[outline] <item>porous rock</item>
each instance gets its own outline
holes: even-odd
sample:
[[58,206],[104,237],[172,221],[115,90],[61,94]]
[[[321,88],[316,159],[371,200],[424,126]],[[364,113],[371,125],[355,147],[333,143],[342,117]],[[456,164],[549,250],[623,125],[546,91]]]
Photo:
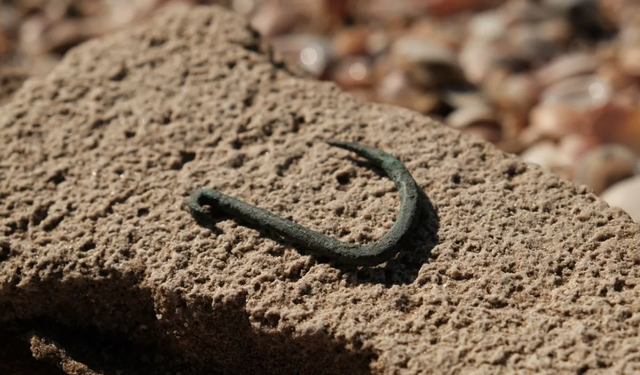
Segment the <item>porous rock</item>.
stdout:
[[[58,371],[108,373],[221,373],[256,374],[581,373],[608,370],[623,373],[638,372],[640,339],[640,230],[622,210],[610,208],[591,192],[408,110],[358,101],[329,84],[296,77],[277,62],[240,17],[219,8],[199,8],[189,11],[173,10],[136,29],[89,42],[71,51],[46,78],[29,80],[0,111],[0,322],[4,340],[26,339],[36,359],[44,359]],[[329,235],[359,243],[373,242],[392,226],[399,202],[392,182],[354,156],[324,144],[329,139],[356,141],[383,149],[404,162],[425,194],[420,222],[399,256],[383,265],[369,268],[347,267],[310,256],[303,250],[222,216],[200,226],[185,209],[186,197],[200,187],[216,188]]]

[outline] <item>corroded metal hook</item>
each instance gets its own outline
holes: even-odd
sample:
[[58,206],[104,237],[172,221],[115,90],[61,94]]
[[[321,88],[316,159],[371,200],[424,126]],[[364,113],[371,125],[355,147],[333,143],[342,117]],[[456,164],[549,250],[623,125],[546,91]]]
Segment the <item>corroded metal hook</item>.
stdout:
[[360,266],[373,266],[387,261],[399,252],[399,243],[409,232],[416,220],[419,213],[419,194],[417,184],[405,166],[395,157],[379,149],[351,142],[327,141],[329,145],[351,151],[367,159],[382,169],[395,184],[400,196],[400,210],[397,218],[391,229],[375,243],[364,245],[359,245],[343,242],[276,215],[271,212],[222,193],[214,189],[203,188],[191,195],[188,204],[191,214],[196,218],[201,218],[209,213],[205,206],[220,210],[233,217],[256,225],[266,230],[275,232],[286,240],[302,245],[316,255],[325,256],[342,263]]

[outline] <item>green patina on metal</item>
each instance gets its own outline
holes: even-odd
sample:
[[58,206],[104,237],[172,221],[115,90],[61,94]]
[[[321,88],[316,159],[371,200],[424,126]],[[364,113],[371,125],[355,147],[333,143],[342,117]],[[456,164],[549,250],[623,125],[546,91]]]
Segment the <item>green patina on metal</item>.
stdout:
[[358,245],[340,241],[276,215],[268,211],[212,189],[203,188],[191,195],[188,205],[191,213],[195,218],[203,218],[210,214],[210,209],[219,210],[235,218],[251,223],[269,232],[274,232],[286,240],[303,246],[316,255],[325,256],[337,262],[360,266],[371,266],[386,262],[400,251],[400,242],[408,233],[419,216],[419,192],[416,182],[403,164],[395,157],[379,149],[351,142],[329,141],[329,145],[351,151],[365,158],[382,169],[395,184],[400,196],[400,211],[392,228],[374,244]]

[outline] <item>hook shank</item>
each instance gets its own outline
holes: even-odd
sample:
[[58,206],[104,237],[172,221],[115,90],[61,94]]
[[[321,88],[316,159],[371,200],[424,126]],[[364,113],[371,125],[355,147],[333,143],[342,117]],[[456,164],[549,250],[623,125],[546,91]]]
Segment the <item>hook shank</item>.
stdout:
[[399,243],[409,232],[417,218],[419,207],[419,194],[417,184],[405,166],[395,157],[379,149],[352,142],[328,141],[329,145],[351,151],[367,159],[377,166],[381,168],[394,183],[399,193],[400,201],[400,208],[398,216],[392,228],[375,243],[364,245],[359,245],[343,242],[276,215],[267,210],[249,204],[241,200],[224,194],[214,189],[201,189],[191,195],[188,204],[192,216],[197,218],[205,216],[210,212],[203,206],[210,206],[214,209],[218,209],[235,218],[246,221],[269,231],[273,231],[285,239],[308,248],[314,254],[328,257],[338,262],[360,266],[372,266],[385,262],[397,254],[400,250]]

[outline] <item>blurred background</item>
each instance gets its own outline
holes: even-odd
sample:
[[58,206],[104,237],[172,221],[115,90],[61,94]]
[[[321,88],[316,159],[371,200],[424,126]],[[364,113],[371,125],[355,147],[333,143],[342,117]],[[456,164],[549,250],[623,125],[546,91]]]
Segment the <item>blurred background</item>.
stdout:
[[319,80],[331,80],[345,90],[365,100],[402,106],[436,118],[449,126],[492,143],[577,183],[587,185],[612,205],[624,208],[640,223],[640,0],[209,0],[0,0],[0,105],[7,102],[27,78],[46,74],[70,48],[86,40],[141,23],[163,8],[215,4],[229,8],[242,15],[273,47],[277,56],[291,67]]

